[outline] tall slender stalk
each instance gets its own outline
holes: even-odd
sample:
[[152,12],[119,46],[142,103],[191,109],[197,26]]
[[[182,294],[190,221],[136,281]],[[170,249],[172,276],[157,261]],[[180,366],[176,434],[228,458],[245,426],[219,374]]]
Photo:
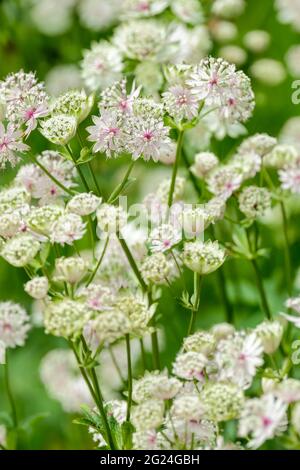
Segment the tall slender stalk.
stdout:
[[202,280],[203,278],[198,273],[194,273],[194,286],[193,303],[193,307],[191,311],[191,317],[188,329],[188,333],[187,334],[188,336],[192,334],[193,333],[196,321],[197,314],[199,310],[200,302],[201,290]]
[[284,241],[284,248],[285,268],[286,278],[288,294],[290,297],[292,294],[292,272],[291,261],[289,245],[288,228],[288,220],[285,206],[283,200],[282,202],[281,200],[280,205],[282,216],[283,227]]
[[96,188],[97,194],[98,196],[102,197],[102,192],[96,177],[93,169],[92,166],[91,162],[88,162],[87,165],[89,169],[90,174],[93,180],[94,184]]
[[81,180],[87,192],[91,191],[90,190],[89,186],[82,171],[79,164],[78,166],[76,160],[76,159],[70,146],[67,144],[65,147],[70,156],[73,161],[75,165]]
[[[105,429],[108,442],[109,445],[112,450],[116,449],[110,427],[108,422],[107,417],[104,406],[104,401],[100,389],[96,375],[95,369],[91,368],[88,373],[81,363],[77,352],[74,345],[71,340],[69,343],[71,348],[73,351],[83,378],[85,381],[88,387],[92,397],[93,398],[103,421],[103,424]],[[88,376],[88,375],[90,375],[90,380]],[[85,347],[83,343],[84,349]]]
[[119,195],[120,195],[127,183],[130,175],[133,169],[135,162],[136,161],[132,161],[129,166],[124,176],[122,181],[115,189],[110,196],[108,200],[108,203],[111,203],[116,200]]
[[12,416],[13,423],[15,430],[18,426],[18,420],[16,406],[11,387],[10,380],[8,361],[8,353],[6,349],[5,355],[4,374],[4,379],[5,387],[8,399],[10,404]]
[[[148,287],[143,278],[136,263],[128,246],[126,242],[118,232],[118,238],[121,245],[131,267],[141,287],[143,292],[148,295],[149,304],[153,304],[151,294],[148,290]],[[160,369],[160,365],[159,348],[157,333],[155,330],[151,335],[152,348],[153,358],[153,365],[155,369]]]
[[175,186],[178,169],[181,156],[182,148],[183,141],[184,131],[180,130],[179,133],[177,143],[177,147],[175,161],[174,163],[172,175],[170,187],[168,198],[168,207],[170,208],[172,205]]
[[125,337],[126,341],[127,362],[128,378],[128,391],[127,404],[126,421],[130,421],[131,408],[132,404],[132,369],[131,356],[130,337],[127,333]]
[[257,262],[256,259],[252,259],[251,262],[252,265],[255,273],[257,286],[259,291],[262,306],[267,319],[271,320],[272,316],[267,297],[263,282],[263,279]]
[[98,270],[100,267],[104,257],[108,244],[109,240],[109,236],[107,236],[102,252],[98,261],[86,284],[86,287],[88,287],[94,279],[96,275]]

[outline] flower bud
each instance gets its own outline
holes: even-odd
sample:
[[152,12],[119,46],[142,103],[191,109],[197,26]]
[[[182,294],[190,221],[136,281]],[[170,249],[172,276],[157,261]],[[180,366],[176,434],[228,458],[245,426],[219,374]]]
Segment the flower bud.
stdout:
[[39,300],[45,298],[47,294],[49,287],[49,283],[47,277],[43,276],[41,277],[36,277],[32,279],[25,284],[24,288],[27,294],[31,296],[33,298]]

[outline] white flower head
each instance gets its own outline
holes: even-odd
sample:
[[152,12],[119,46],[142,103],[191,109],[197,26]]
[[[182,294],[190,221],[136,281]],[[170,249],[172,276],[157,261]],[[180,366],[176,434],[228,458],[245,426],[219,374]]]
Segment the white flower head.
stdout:
[[96,210],[101,203],[102,199],[96,196],[92,193],[81,193],[74,196],[68,203],[66,207],[68,211],[81,216],[85,216],[91,214],[96,211]]
[[52,243],[58,243],[62,245],[66,244],[71,245],[77,240],[81,239],[84,235],[86,230],[86,224],[82,220],[82,219],[78,214],[67,213],[60,216],[52,226],[51,228],[50,239]]
[[184,248],[183,257],[183,261],[186,266],[193,271],[198,273],[201,275],[206,275],[211,273],[218,269],[224,262],[226,258],[226,254],[225,249],[221,247],[217,241],[212,242],[210,240],[206,242],[198,241],[185,243]]
[[112,109],[102,109],[100,117],[94,116],[92,117],[94,125],[88,127],[87,130],[89,134],[88,140],[95,143],[93,147],[93,152],[104,152],[109,157],[120,154],[124,149],[124,140],[123,123],[121,113]]
[[207,364],[207,359],[202,353],[191,351],[187,351],[189,352],[179,353],[177,356],[175,361],[173,365],[173,373],[179,377],[186,380],[191,380],[204,381],[204,371]]
[[40,243],[31,235],[26,233],[22,233],[10,239],[1,247],[0,254],[7,262],[13,266],[18,267],[23,267],[30,263],[36,256],[40,249]]
[[87,272],[88,267],[88,263],[82,258],[78,256],[71,257],[63,257],[55,259],[55,270],[53,279],[58,282],[66,282],[71,284],[75,284],[79,282],[83,278]]
[[6,302],[0,302],[0,341],[4,344],[5,348],[14,348],[18,346],[23,346],[27,337],[27,334],[31,327],[29,323],[29,317],[24,308],[18,304],[8,301]]
[[13,125],[9,123],[6,129],[1,121],[0,124],[0,168],[5,167],[6,163],[10,163],[12,167],[18,163],[19,159],[19,153],[23,153],[29,150],[29,146],[22,142],[22,132]]
[[45,138],[54,144],[63,146],[67,144],[75,135],[77,127],[77,121],[75,117],[63,114],[58,114],[41,122],[40,131]]
[[38,276],[33,278],[25,284],[24,288],[25,292],[33,298],[37,300],[44,299],[47,295],[49,287],[49,282],[46,276]]
[[180,228],[174,226],[170,224],[164,224],[153,229],[149,236],[149,241],[150,248],[153,253],[158,252],[164,252],[170,250],[182,240],[182,236]]
[[258,449],[264,442],[285,431],[287,426],[287,418],[286,413],[287,405],[283,403],[280,399],[276,399],[272,394],[268,394],[259,398],[255,398],[247,400],[242,411],[239,423],[239,435],[242,437],[251,437],[247,447]]

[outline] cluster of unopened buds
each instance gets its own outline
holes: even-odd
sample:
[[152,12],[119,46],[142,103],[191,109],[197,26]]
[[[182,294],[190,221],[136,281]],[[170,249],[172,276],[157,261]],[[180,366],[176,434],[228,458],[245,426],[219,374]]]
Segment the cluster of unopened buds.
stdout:
[[[300,328],[300,299],[294,292],[294,272],[289,251],[287,200],[300,194],[300,158],[297,149],[263,133],[241,139],[224,158],[211,151],[210,142],[228,136],[236,139],[246,133],[245,124],[256,106],[249,76],[221,58],[205,57],[194,62],[181,44],[181,60],[175,61],[178,27],[171,33],[158,21],[143,18],[166,10],[171,2],[154,0],[147,2],[125,1],[129,22],[118,25],[111,40],[95,43],[86,51],[81,66],[85,89],[73,89],[55,98],[48,95],[34,73],[17,72],[0,82],[0,165],[3,171],[9,166],[16,167],[15,178],[0,190],[0,255],[3,261],[24,270],[28,278],[23,289],[34,301],[34,315],[29,315],[22,306],[9,300],[0,303],[0,364],[8,368],[10,348],[23,347],[31,327],[42,326],[46,333],[66,339],[66,348],[52,351],[43,358],[40,369],[41,379],[51,396],[60,402],[66,412],[79,412],[83,401],[82,420],[101,449],[258,449],[267,441],[277,439],[281,446],[300,446],[300,382],[293,374],[292,341],[295,328]],[[261,258],[268,256],[259,229],[279,215],[283,244],[286,293],[285,311],[275,311],[269,301],[261,267]],[[260,323],[241,330],[224,270],[227,260],[235,257],[251,267],[260,302]],[[157,181],[150,178],[151,189],[133,209],[121,203],[137,182],[131,176],[139,165],[152,172],[153,162],[166,170],[167,177]],[[217,321],[209,329],[198,328],[203,310],[201,295],[210,274],[220,282],[221,300]],[[116,158],[128,165],[123,176],[109,195],[103,189],[96,165],[111,166]],[[173,1],[172,12],[193,25],[202,13],[199,2],[189,2],[186,11],[182,1]],[[215,14],[225,17],[241,13],[244,1],[216,0],[214,4]],[[173,315],[186,315],[186,331],[177,331],[173,316],[164,323],[162,305],[171,294],[175,308]],[[168,348],[168,328],[175,331],[179,352],[168,364],[163,364],[161,351]],[[160,84],[154,91],[142,85],[140,78],[151,65],[159,70]],[[209,143],[200,152],[190,152],[189,139],[201,138],[204,131]],[[31,144],[33,134],[38,134],[45,149],[36,156]],[[17,428],[14,414],[11,428],[0,428],[0,445],[5,448],[5,436]],[[142,19],[138,7],[144,3]]]

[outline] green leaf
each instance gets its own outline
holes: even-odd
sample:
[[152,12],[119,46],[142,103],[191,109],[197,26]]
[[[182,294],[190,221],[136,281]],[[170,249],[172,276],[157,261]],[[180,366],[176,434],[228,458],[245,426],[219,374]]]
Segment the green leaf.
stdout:
[[128,450],[132,449],[132,435],[134,431],[134,429],[133,425],[129,422],[125,421],[127,422],[122,423],[121,427],[122,439],[123,445],[123,449]]
[[81,150],[79,159],[76,161],[76,165],[81,165],[86,163],[92,160],[96,157],[96,153],[95,155],[90,148],[86,147],[85,147]]
[[33,428],[37,424],[41,421],[45,419],[49,416],[49,413],[47,412],[41,412],[30,416],[24,420],[19,427],[25,431],[27,431]]

